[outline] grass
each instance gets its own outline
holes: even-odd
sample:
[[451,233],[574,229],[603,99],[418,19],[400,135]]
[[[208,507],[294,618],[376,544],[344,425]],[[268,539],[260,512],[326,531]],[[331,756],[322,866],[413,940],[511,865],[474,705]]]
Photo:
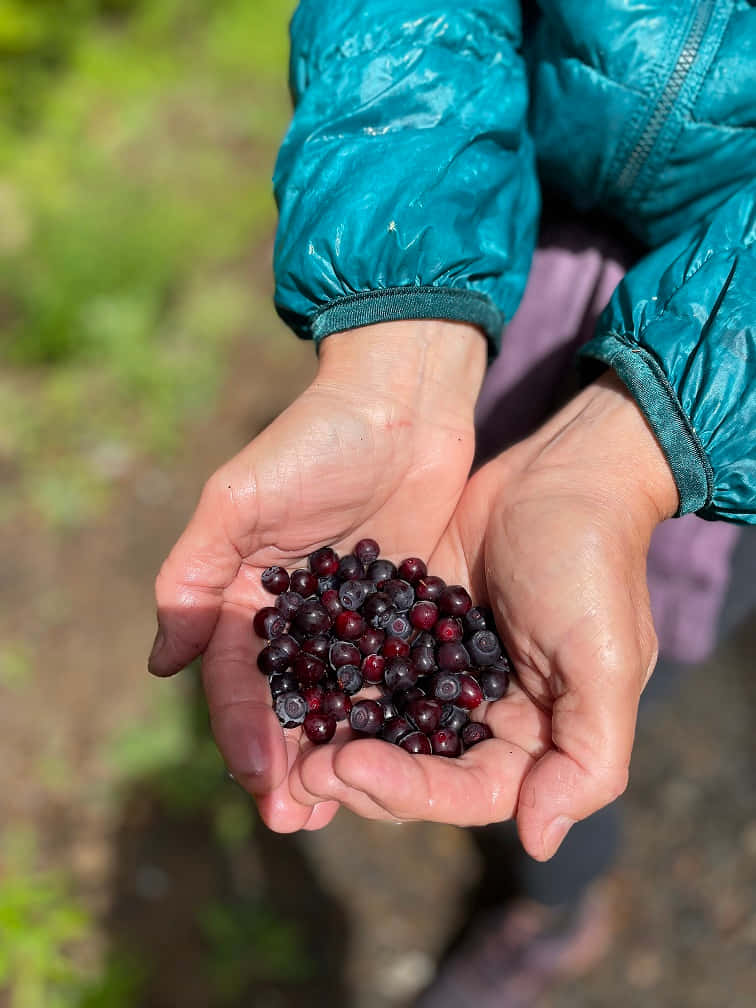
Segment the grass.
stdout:
[[[53,85],[49,68],[18,72],[40,95],[34,120],[21,108],[0,131],[0,377],[0,470],[11,475],[0,492],[0,522],[27,511],[61,528],[89,522],[105,506],[118,479],[145,453],[165,456],[177,450],[182,421],[211,407],[224,370],[224,353],[232,338],[251,329],[258,306],[244,265],[253,249],[273,229],[274,211],[270,181],[275,150],[286,122],[286,24],[292,6],[270,0],[228,0],[224,3],[193,0],[115,4],[128,9],[124,17],[96,15],[88,4],[67,0],[79,13],[79,33],[66,40]],[[47,45],[42,26],[50,3],[21,4],[0,0],[0,52],[15,15],[16,48]],[[13,99],[6,72],[0,98]]]

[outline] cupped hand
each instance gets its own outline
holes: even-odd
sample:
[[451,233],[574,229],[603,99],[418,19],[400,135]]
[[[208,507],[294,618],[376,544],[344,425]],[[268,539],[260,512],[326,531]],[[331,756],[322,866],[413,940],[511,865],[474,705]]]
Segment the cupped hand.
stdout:
[[364,816],[382,819],[438,821],[460,825],[480,825],[515,817],[523,844],[533,857],[544,860],[554,853],[571,825],[612,801],[626,786],[639,697],[656,661],[656,646],[645,576],[646,555],[653,527],[677,509],[677,491],[669,467],[642,415],[615,377],[606,377],[582,393],[541,430],[482,469],[470,481],[447,530],[430,560],[429,568],[450,581],[470,585],[475,599],[490,602],[518,675],[504,699],[481,706],[473,715],[487,722],[495,735],[453,761],[439,756],[417,757],[377,740],[353,740],[311,749],[299,760],[291,775],[290,788],[302,803],[336,800]]
[[261,434],[208,480],[193,517],[162,567],[156,583],[159,628],[148,666],[154,675],[172,675],[202,653],[202,674],[214,735],[231,773],[256,797],[261,814],[271,828],[282,831],[323,826],[339,807],[333,800],[300,803],[290,794],[289,781],[302,752],[301,729],[283,732],[271,708],[267,682],[256,669],[256,657],[262,645],[252,632],[252,616],[272,599],[260,585],[260,572],[269,565],[300,566],[310,552],[326,543],[346,550],[364,535],[379,539],[386,553],[433,552],[454,513],[468,477],[474,449],[473,410],[485,366],[485,342],[477,329],[464,325],[435,322],[386,323],[331,336],[322,344],[318,374],[312,385]]

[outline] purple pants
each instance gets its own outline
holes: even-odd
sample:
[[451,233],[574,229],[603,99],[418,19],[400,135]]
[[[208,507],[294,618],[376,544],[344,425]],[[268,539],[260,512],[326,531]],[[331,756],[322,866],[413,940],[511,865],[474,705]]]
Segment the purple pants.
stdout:
[[[535,256],[524,300],[504,335],[502,351],[487,375],[477,406],[478,457],[489,458],[528,434],[560,404],[569,388],[577,348],[592,337],[596,321],[628,266],[628,253],[622,247],[615,247],[607,236],[572,226],[545,230]],[[659,640],[660,656],[676,662],[694,662],[707,658],[714,646],[719,616],[728,581],[731,554],[738,535],[737,527],[723,522],[711,523],[689,515],[662,523],[653,536],[647,570],[654,622]]]

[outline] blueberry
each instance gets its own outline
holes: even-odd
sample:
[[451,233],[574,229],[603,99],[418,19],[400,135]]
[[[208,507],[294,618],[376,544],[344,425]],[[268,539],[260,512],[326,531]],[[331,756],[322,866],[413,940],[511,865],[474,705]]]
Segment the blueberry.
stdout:
[[461,642],[463,636],[460,621],[452,617],[445,616],[439,619],[432,630],[437,642],[442,643]]
[[326,633],[331,628],[331,619],[326,610],[319,601],[306,599],[295,615],[293,623],[295,628],[307,636],[318,636]]
[[460,676],[447,672],[440,672],[432,678],[431,685],[431,689],[433,697],[443,702],[449,702],[456,701],[461,691]]
[[279,595],[288,590],[290,581],[288,572],[283,568],[279,566],[272,566],[265,569],[261,576],[261,582],[268,592],[275,595]]
[[413,627],[422,631],[430,631],[434,626],[438,619],[438,609],[435,603],[427,601],[421,601],[415,603],[410,611],[409,618]]
[[321,711],[323,700],[325,696],[325,691],[322,685],[318,685],[307,686],[301,690],[302,695],[306,701],[308,712],[317,712]]
[[411,585],[406,581],[394,578],[383,582],[380,589],[389,599],[394,606],[398,611],[403,613],[409,611],[415,600],[415,594]]
[[294,691],[279,694],[275,700],[274,706],[275,712],[281,724],[286,728],[292,728],[302,724],[307,713],[307,704],[304,698],[300,693]]
[[342,581],[357,580],[364,578],[364,569],[362,564],[355,554],[346,554],[340,558],[338,569],[338,576]]
[[357,640],[363,635],[367,628],[363,617],[359,613],[344,609],[335,617],[334,624],[336,632],[341,639],[352,640]]
[[313,552],[308,559],[309,567],[312,572],[317,578],[328,577],[337,573],[339,565],[339,558],[335,551],[329,547],[323,547]]
[[387,596],[380,592],[378,592],[369,596],[362,607],[362,614],[369,624],[377,617],[389,611],[393,612],[393,608],[390,601]]
[[441,595],[438,604],[441,613],[448,616],[461,617],[465,615],[472,606],[472,601],[469,594],[462,586],[456,585],[452,585],[446,587]]
[[409,753],[420,755],[431,755],[433,751],[431,742],[427,735],[419,731],[414,731],[402,737],[398,744]]
[[464,747],[468,749],[482,741],[493,737],[493,732],[487,724],[480,722],[475,722],[469,721],[462,730],[461,737]]
[[257,635],[264,639],[272,639],[286,633],[287,626],[286,621],[278,609],[271,606],[261,607],[256,614],[253,621],[253,627]]
[[317,588],[317,577],[309,571],[304,569],[297,569],[290,575],[290,589],[306,598],[316,594]]
[[323,635],[307,638],[301,645],[301,653],[312,655],[324,662],[327,660],[331,644],[329,638]]
[[414,667],[420,675],[427,675],[432,674],[437,671],[437,667],[434,648],[420,645],[417,645],[412,648],[410,655],[410,659]]
[[283,693],[298,692],[298,681],[296,676],[291,669],[285,672],[273,674],[270,678],[269,684],[271,695],[274,699],[279,695]]
[[351,696],[358,692],[363,686],[363,678],[361,670],[357,665],[346,664],[339,667],[336,672],[336,679],[339,686],[344,693]]
[[337,576],[335,575],[327,575],[319,577],[317,583],[317,594],[322,597],[323,594],[328,591],[337,591],[339,587],[340,582]]
[[434,650],[436,645],[436,640],[432,633],[428,632],[420,632],[415,638],[413,642],[413,647],[429,647]]
[[396,717],[399,713],[394,700],[393,694],[386,693],[377,698],[377,702],[381,705],[384,715],[384,722],[385,722],[392,718]]
[[334,587],[328,589],[321,593],[320,598],[321,603],[329,614],[332,620],[335,620],[338,615],[345,610],[340,601],[338,590]]
[[344,582],[339,589],[339,600],[344,609],[351,610],[357,610],[361,608],[368,598],[370,591],[365,581],[361,580],[350,580]]
[[398,570],[398,574],[400,578],[412,584],[425,577],[427,573],[427,567],[423,560],[415,557],[404,559],[400,564]]
[[399,690],[405,690],[415,686],[419,677],[418,672],[407,658],[395,658],[387,662],[384,674],[384,681],[387,688],[392,691]]
[[363,659],[361,667],[364,683],[371,685],[377,685],[382,682],[386,663],[384,655],[372,654],[367,656]]
[[488,701],[495,701],[500,699],[506,694],[509,683],[509,674],[505,671],[501,671],[499,668],[494,667],[481,670],[479,679],[484,699]]
[[399,613],[392,618],[386,629],[387,633],[393,637],[401,640],[408,641],[412,634],[413,630],[411,623],[404,614]]
[[446,583],[441,578],[431,575],[429,575],[416,582],[415,587],[416,598],[421,601],[430,601],[438,604],[442,594],[446,587]]
[[359,639],[357,642],[358,647],[362,654],[366,655],[379,653],[384,642],[386,636],[384,631],[372,628],[368,628]]
[[275,603],[276,607],[284,618],[288,620],[292,619],[295,614],[304,601],[304,597],[297,592],[289,590],[279,595]]
[[464,645],[458,642],[447,642],[441,644],[437,652],[437,662],[440,669],[447,671],[460,672],[470,667],[470,656]]
[[495,627],[491,611],[487,607],[477,606],[472,606],[463,617],[463,624],[466,635],[471,635],[480,630],[494,629]]
[[452,703],[444,703],[442,709],[441,722],[441,726],[449,728],[459,734],[463,729],[469,720],[468,712],[462,708]]
[[456,732],[447,727],[441,727],[431,734],[430,738],[430,742],[433,754],[449,757],[455,757],[459,755],[461,750],[460,737]]
[[333,715],[336,721],[341,721],[347,718],[351,709],[351,700],[342,689],[327,689],[321,705],[321,712]]
[[455,698],[456,705],[470,711],[480,705],[483,701],[483,692],[481,687],[477,680],[471,675],[463,673],[459,676],[460,690],[458,697]]
[[391,562],[385,559],[377,559],[368,565],[366,573],[368,579],[377,583],[389,580],[395,578],[397,573],[396,566]]
[[324,662],[311,654],[301,653],[293,662],[293,671],[302,687],[313,685],[320,682],[325,678],[326,672],[326,668]]
[[491,666],[502,656],[502,649],[496,634],[488,630],[479,630],[474,633],[467,643],[468,650],[476,666]]
[[407,640],[392,636],[387,636],[381,650],[382,655],[387,659],[400,658],[407,658],[410,654],[410,646]]
[[356,645],[350,642],[336,640],[331,644],[328,659],[332,668],[337,669],[346,665],[360,665],[362,656]]
[[262,673],[269,676],[275,673],[283,672],[291,664],[291,659],[284,649],[278,648],[275,644],[271,644],[262,649],[257,658],[257,666]]
[[428,734],[436,730],[440,725],[442,710],[442,705],[437,699],[423,697],[410,700],[405,707],[405,715],[419,730]]
[[357,543],[354,549],[354,553],[358,560],[364,567],[374,562],[379,557],[380,549],[379,545],[375,540],[368,538],[364,538]]
[[364,699],[353,704],[349,719],[353,730],[363,733],[373,735],[377,734],[383,726],[384,716],[384,711],[382,707],[376,700]]
[[414,686],[407,689],[396,690],[391,694],[393,698],[395,706],[399,712],[406,715],[406,710],[407,706],[411,701],[425,698],[425,692],[418,686]]
[[381,738],[392,743],[400,743],[403,738],[415,730],[409,721],[402,716],[390,717],[385,721],[380,733]]
[[399,615],[397,611],[392,607],[389,608],[375,616],[369,621],[371,626],[376,629],[380,629],[390,633],[393,622]]
[[317,745],[329,742],[334,737],[336,726],[336,720],[334,716],[320,712],[311,711],[307,713],[304,719],[304,731],[310,741]]

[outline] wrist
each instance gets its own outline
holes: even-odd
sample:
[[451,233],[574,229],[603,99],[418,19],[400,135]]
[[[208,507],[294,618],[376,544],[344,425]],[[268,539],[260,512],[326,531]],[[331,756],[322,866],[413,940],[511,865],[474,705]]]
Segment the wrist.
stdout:
[[454,420],[471,423],[475,405],[485,372],[487,348],[483,334],[473,325],[437,320],[413,320],[381,323],[330,335],[320,345],[317,385],[339,389],[353,389],[368,400],[388,400],[405,408],[421,418]]

